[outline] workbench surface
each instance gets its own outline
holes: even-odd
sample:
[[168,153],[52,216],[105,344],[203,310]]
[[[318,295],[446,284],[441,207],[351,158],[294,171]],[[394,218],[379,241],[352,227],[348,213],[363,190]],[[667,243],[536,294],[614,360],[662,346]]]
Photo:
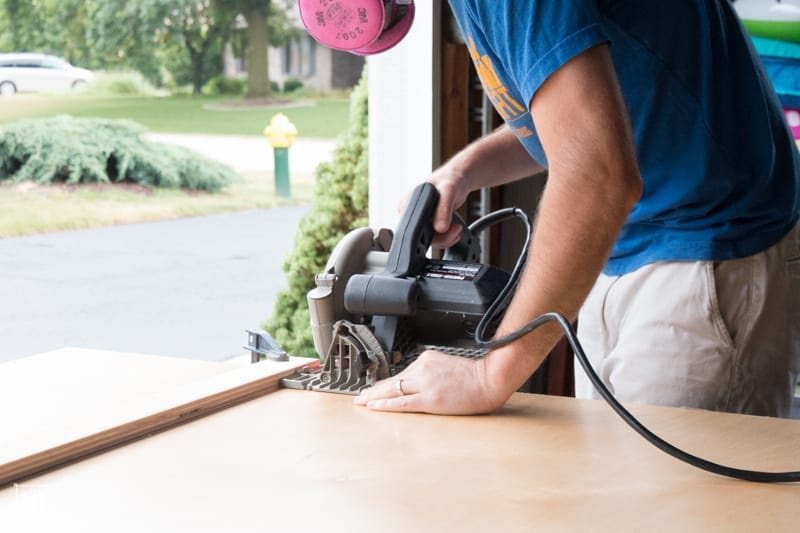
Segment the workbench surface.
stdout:
[[[376,413],[353,405],[352,397],[286,389],[0,490],[2,531],[194,531],[497,531],[602,530],[673,531],[797,531],[800,526],[800,484],[768,485],[731,480],[698,470],[661,453],[632,431],[602,402],[518,394],[500,411],[492,416],[461,417]],[[800,470],[800,422],[672,408],[631,407],[658,434],[700,456],[740,467],[774,470]]]

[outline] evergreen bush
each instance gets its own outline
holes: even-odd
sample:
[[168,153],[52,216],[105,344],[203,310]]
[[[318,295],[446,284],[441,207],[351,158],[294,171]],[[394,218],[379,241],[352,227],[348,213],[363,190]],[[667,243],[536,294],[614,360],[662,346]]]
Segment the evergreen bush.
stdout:
[[202,92],[203,94],[208,96],[227,95],[243,95],[245,91],[247,82],[245,79],[225,77],[221,75],[211,78],[204,86]]
[[288,288],[278,295],[272,317],[265,323],[265,329],[270,332],[286,351],[293,355],[313,357],[315,353],[310,328],[310,318],[306,298],[307,292],[314,287],[314,276],[322,271],[334,247],[344,235],[352,229],[367,225],[368,201],[367,75],[365,70],[360,81],[351,94],[349,126],[335,148],[331,161],[320,164],[316,170],[314,202],[310,211],[300,222],[296,236],[293,250],[283,266],[288,282]]
[[302,89],[304,85],[302,81],[294,78],[289,78],[284,81],[283,88],[283,93],[292,93]]
[[70,184],[128,182],[146,186],[195,189],[215,192],[237,177],[234,171],[221,163],[209,160],[183,147],[154,143],[143,138],[144,127],[133,121],[59,116],[52,118],[17,121],[0,129],[0,180],[29,181],[43,184],[62,182]]

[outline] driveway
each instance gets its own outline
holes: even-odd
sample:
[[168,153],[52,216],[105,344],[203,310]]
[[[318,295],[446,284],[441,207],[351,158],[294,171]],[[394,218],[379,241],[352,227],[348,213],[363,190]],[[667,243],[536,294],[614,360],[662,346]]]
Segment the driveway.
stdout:
[[66,346],[137,352],[217,361],[245,352],[241,347],[246,341],[245,328],[255,328],[271,314],[276,294],[287,285],[280,265],[291,249],[298,221],[309,207],[292,207],[246,212],[0,240],[0,362]]
[[[291,250],[298,222],[310,207],[281,208],[26,237],[0,239],[0,362],[67,346],[147,353],[196,359],[221,360],[244,353],[245,329],[257,328],[272,313],[275,297],[287,285],[281,266]],[[272,149],[264,138],[253,136],[223,136],[150,133],[151,140],[184,146],[229,165],[241,173],[273,170]],[[293,177],[311,177],[320,161],[329,160],[336,142],[332,140],[298,138],[289,151],[289,164]]]
[[[272,313],[276,294],[287,285],[280,265],[292,249],[296,227],[308,207],[293,207],[247,212],[0,240],[0,362],[67,346],[138,352],[217,361],[244,353],[245,329],[255,328]],[[147,135],[151,140],[184,146],[228,165],[241,173],[273,171],[273,150],[263,137],[155,133]],[[290,167],[293,178],[311,178],[319,162],[330,159],[335,140],[298,138],[290,149]]]

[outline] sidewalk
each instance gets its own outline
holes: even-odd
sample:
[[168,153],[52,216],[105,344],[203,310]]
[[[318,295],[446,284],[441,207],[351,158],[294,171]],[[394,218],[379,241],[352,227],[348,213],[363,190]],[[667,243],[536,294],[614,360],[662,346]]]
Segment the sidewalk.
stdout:
[[[253,136],[187,134],[158,133],[151,133],[146,136],[152,141],[183,146],[210,158],[228,165],[239,173],[253,173],[270,172],[274,171],[273,150],[264,137]],[[328,139],[297,138],[289,151],[289,165],[293,176],[311,178],[319,162],[330,160],[336,141]]]

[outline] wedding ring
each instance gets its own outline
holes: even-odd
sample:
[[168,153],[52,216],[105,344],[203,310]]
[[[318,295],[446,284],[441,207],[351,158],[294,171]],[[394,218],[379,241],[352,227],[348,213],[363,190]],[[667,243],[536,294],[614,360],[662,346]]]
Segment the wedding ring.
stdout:
[[396,386],[396,389],[400,396],[404,396],[406,394],[402,386],[403,379],[399,379],[395,382]]

